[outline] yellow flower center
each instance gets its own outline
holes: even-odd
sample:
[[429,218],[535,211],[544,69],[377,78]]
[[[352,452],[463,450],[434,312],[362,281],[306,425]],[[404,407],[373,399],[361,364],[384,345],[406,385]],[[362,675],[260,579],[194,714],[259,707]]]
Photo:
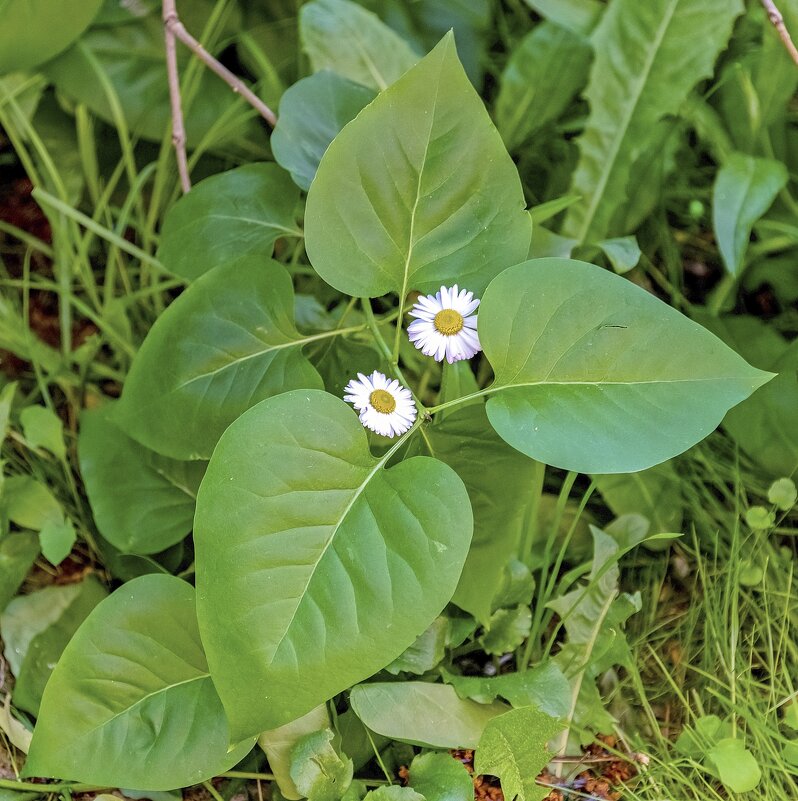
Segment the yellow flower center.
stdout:
[[451,336],[457,334],[464,328],[464,320],[461,314],[452,309],[444,309],[437,313],[434,319],[434,326],[442,335]]
[[383,389],[376,389],[370,394],[369,399],[370,405],[378,412],[384,414],[389,414],[395,411],[396,407],[396,402],[391,393]]

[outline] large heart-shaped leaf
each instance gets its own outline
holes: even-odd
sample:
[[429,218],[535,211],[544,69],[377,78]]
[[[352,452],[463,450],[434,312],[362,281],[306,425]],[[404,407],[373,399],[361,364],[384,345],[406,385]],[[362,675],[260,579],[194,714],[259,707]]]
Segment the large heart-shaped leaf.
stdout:
[[295,216],[299,193],[287,173],[275,164],[253,163],[215,175],[202,181],[172,207],[164,219],[158,256],[168,271],[192,280],[214,267],[228,265],[251,256],[266,259],[272,257],[275,241],[281,237],[301,237],[302,233],[297,226]]
[[341,131],[324,154],[308,196],[305,220],[307,252],[317,272],[338,290],[356,296],[378,296],[393,291],[404,296],[409,289],[435,290],[443,283],[460,283],[478,293],[501,269],[527,256],[531,231],[519,177],[490,118],[458,61],[453,38],[449,33],[428,56],[375,99],[361,114]]
[[719,424],[725,413],[773,376],[750,366],[711,333],[627,280],[583,262],[554,258],[529,261],[509,269],[492,282],[480,306],[479,331],[484,350],[497,376],[487,405],[488,419],[503,439],[532,458],[566,469],[592,473],[630,472],[644,469],[679,454],[706,436]]
[[206,465],[202,462],[180,461],[167,458],[151,451],[129,437],[109,419],[109,408],[83,412],[81,419],[78,447],[81,472],[97,527],[106,540],[125,553],[147,554],[158,553],[182,540],[192,530],[196,493]]
[[290,277],[280,264],[266,259],[214,269],[193,283],[155,322],[134,361],[114,416],[128,434],[152,450],[177,459],[208,459],[222,431],[246,409],[272,394],[299,387],[321,387],[321,378],[301,352],[305,343],[337,334],[330,332],[304,337],[297,332],[293,320],[293,291]]
[[449,601],[459,578],[471,538],[472,518],[466,490],[454,471],[442,463],[426,457],[412,458],[386,470],[386,457],[374,458],[368,450],[366,434],[352,410],[342,401],[324,392],[295,390],[264,401],[237,419],[220,439],[200,489],[195,524],[196,558],[200,625],[212,672],[236,737],[283,725],[388,664],[416,640]]
[[229,732],[221,704],[210,677],[197,630],[194,590],[190,585],[172,576],[150,575],[130,581],[94,609],[65,649],[47,685],[25,769],[26,776],[65,777],[102,786],[163,790],[195,784],[229,768],[241,760],[253,744],[249,740],[228,752]]

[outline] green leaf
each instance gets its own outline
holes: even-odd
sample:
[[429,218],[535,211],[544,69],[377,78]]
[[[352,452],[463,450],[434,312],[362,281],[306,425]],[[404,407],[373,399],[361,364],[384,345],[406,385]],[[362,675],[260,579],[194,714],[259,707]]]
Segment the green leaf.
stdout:
[[787,182],[788,176],[787,168],[781,162],[770,159],[758,158],[741,153],[733,153],[723,164],[717,174],[713,192],[713,224],[718,247],[727,271],[736,276],[743,270],[745,254],[754,223],[766,212]]
[[337,752],[332,743],[335,734],[329,728],[303,736],[291,750],[290,776],[301,796],[313,801],[336,801],[344,795],[353,779],[353,764],[351,760],[343,757]]
[[462,762],[448,754],[434,753],[418,754],[413,760],[409,768],[408,782],[411,788],[419,793],[427,801],[474,801],[474,786],[471,777]]
[[631,472],[649,467],[682,452],[714,430],[727,410],[771,378],[768,374],[751,367],[713,335],[645,291],[622,278],[585,263],[561,259],[540,259],[508,269],[492,282],[481,303],[479,318],[480,339],[496,376],[487,405],[488,418],[502,439],[532,458],[572,471],[598,473]]
[[411,646],[385,668],[390,673],[395,675],[401,672],[407,672],[422,675],[437,666],[444,658],[449,632],[449,618],[440,616],[421,634]]
[[69,46],[89,26],[104,0],[0,0],[0,17],[2,21],[0,28],[0,74],[29,70],[50,59]]
[[8,430],[11,411],[17,387],[17,382],[11,382],[0,388],[0,445],[5,440]]
[[754,790],[759,784],[762,776],[760,767],[752,753],[746,749],[743,742],[732,737],[721,740],[707,752],[707,761],[716,770],[718,777],[724,785],[736,793],[744,793]]
[[604,5],[598,0],[525,0],[526,4],[543,17],[576,33],[587,34],[595,27],[605,9]]
[[77,537],[73,524],[69,519],[59,520],[50,519],[46,522],[39,532],[39,537],[42,555],[54,566],[58,566],[70,553]]
[[424,796],[420,794],[410,787],[404,787],[395,785],[389,786],[381,786],[374,790],[368,792],[362,801],[426,801]]
[[[68,50],[45,64],[42,70],[61,92],[72,100],[84,104],[101,119],[115,126],[115,105],[111,99],[114,95],[124,121],[134,133],[159,143],[170,125],[170,108],[164,44],[163,24],[159,15],[151,15],[120,25],[92,27]],[[198,88],[190,103],[186,102],[184,110],[188,146],[228,143],[245,135],[261,136],[239,98],[215,75],[208,70],[200,72]],[[185,48],[178,48],[178,66],[185,68],[194,56]],[[181,15],[200,3],[193,1],[181,5]],[[238,104],[242,111],[235,113],[232,107]],[[183,17],[190,31],[192,25]]]
[[[229,732],[220,701],[210,679],[197,628],[193,587],[172,576],[150,575],[128,582],[93,610],[66,647],[46,687],[24,776],[69,777],[77,781],[111,787],[133,787],[143,790],[164,790],[196,784],[231,768],[252,748],[251,739],[228,752]],[[147,754],[146,760],[131,759],[130,754]]]
[[[28,752],[32,736],[31,731],[11,713],[11,694],[6,694],[4,703],[0,710],[0,731],[5,733],[12,745],[24,753]],[[19,797],[11,790],[12,801],[20,801]]]
[[215,267],[246,261],[254,264],[256,259],[264,262],[271,258],[276,240],[282,237],[301,238],[302,233],[297,226],[295,214],[300,194],[287,173],[275,164],[253,163],[209,177],[197,184],[170,209],[164,220],[157,257],[169,271],[192,281]]
[[387,26],[374,14],[355,3],[344,0],[314,0],[303,5],[300,11],[300,34],[303,48],[308,55],[314,71],[329,69],[350,80],[378,91],[386,89],[417,62],[418,56],[403,39]]
[[110,419],[112,406],[82,413],[78,446],[80,468],[96,524],[102,536],[121,551],[142,554],[158,553],[182,540],[192,529],[196,495],[205,467],[205,463],[176,461],[156,454],[125,435]]
[[772,483],[768,490],[768,499],[770,503],[775,505],[780,511],[788,511],[795,505],[798,500],[798,490],[793,480],[789,478],[781,478]]
[[347,123],[375,98],[376,92],[328,70],[324,70],[295,83],[281,96],[278,121],[269,141],[275,158],[282,167],[290,172],[295,183],[306,192],[316,174],[321,159],[329,145]]
[[490,618],[494,599],[504,584],[506,566],[518,553],[519,544],[526,525],[527,505],[524,501],[532,484],[537,464],[504,443],[488,425],[483,403],[462,409],[456,409],[441,422],[424,430],[424,438],[417,438],[410,443],[410,453],[427,453],[445,462],[456,471],[466,486],[474,516],[474,536],[453,602],[485,624]]
[[358,716],[368,728],[392,739],[430,748],[475,748],[488,722],[509,709],[503,703],[481,704],[459,698],[453,688],[447,685],[422,682],[365,683],[353,687],[350,696],[350,703]]
[[481,703],[490,703],[498,697],[504,698],[515,708],[526,706],[535,706],[553,717],[565,718],[570,711],[571,693],[570,685],[559,667],[553,661],[549,660],[532,669],[488,678],[457,676],[443,669],[442,674],[446,682],[453,686],[461,698],[471,698]]
[[641,253],[636,237],[632,236],[622,237],[603,240],[595,244],[608,259],[614,271],[618,274],[624,274],[638,265]]
[[221,438],[199,491],[195,522],[195,539],[200,622],[214,678],[236,736],[282,725],[387,665],[413,643],[442,610],[453,594],[471,540],[472,518],[465,487],[452,469],[435,460],[419,456],[385,470],[390,453],[378,460],[369,453],[365,431],[350,407],[327,393],[312,390],[288,392],[261,403],[237,419]]
[[481,645],[488,654],[501,655],[512,651],[520,646],[529,635],[532,619],[530,607],[523,605],[519,605],[512,609],[500,609],[493,613],[484,634],[479,639]]
[[44,448],[62,460],[66,458],[66,447],[64,442],[62,421],[54,412],[43,406],[29,406],[22,410],[20,417],[24,437],[32,448]]
[[766,530],[775,526],[775,514],[763,506],[753,506],[746,510],[745,515],[745,519],[748,526],[754,530]]
[[717,56],[727,43],[735,19],[743,10],[742,0],[662,0],[653,4],[636,0],[617,0],[608,6],[592,38],[596,54],[585,94],[591,110],[580,144],[580,158],[570,190],[585,199],[570,209],[562,232],[586,244],[629,231],[611,231],[611,221],[620,207],[624,206],[636,157],[643,149],[658,121],[667,115],[676,114],[692,88],[703,78],[710,76]]
[[305,715],[278,728],[262,732],[258,738],[258,744],[267,756],[270,770],[274,775],[282,796],[290,801],[296,801],[303,797],[290,776],[291,751],[302,737],[329,728],[330,722],[326,704],[320,704]]
[[0,613],[4,610],[9,602],[14,596],[27,575],[39,552],[39,541],[36,535],[25,532],[8,534],[0,540]]
[[409,290],[432,291],[456,281],[478,294],[501,269],[527,256],[531,228],[518,174],[481,102],[459,63],[450,33],[427,57],[372,102],[335,139],[323,157],[309,193],[305,219],[307,252],[314,267],[324,280],[345,294],[374,297],[398,291],[403,299]]
[[15,676],[14,703],[18,707],[37,716],[43,692],[54,667],[71,638],[92,609],[107,595],[105,588],[92,577],[79,583],[50,587],[18,597],[11,601],[0,618],[0,628],[5,646],[5,655]]
[[155,322],[135,359],[113,417],[127,433],[152,450],[176,459],[208,459],[222,433],[242,412],[270,395],[300,387],[321,387],[321,378],[302,353],[303,344],[328,337],[337,332],[302,337],[293,323],[293,291],[290,276],[280,264],[267,259],[217,268],[194,282]]
[[635,473],[594,475],[593,478],[601,495],[613,513],[617,516],[634,513],[642,515],[650,521],[652,534],[678,532],[682,530],[684,504],[682,496],[682,481],[671,462],[665,462],[654,467]]
[[730,722],[721,720],[717,715],[712,714],[703,716],[697,719],[693,726],[685,726],[674,745],[678,753],[700,761],[708,751],[722,739],[733,737],[734,729]]
[[535,779],[552,757],[545,744],[564,728],[560,723],[535,707],[529,706],[510,711],[494,719],[487,725],[475,753],[474,767],[475,773],[494,775],[500,779],[505,798],[523,801],[542,801],[549,793],[549,788],[538,786]]
[[496,105],[496,123],[508,149],[512,150],[528,139],[531,135],[559,117],[568,107],[587,81],[592,54],[592,50],[586,38],[552,22],[544,22],[528,33],[514,49],[500,79],[500,89]]
[[18,475],[6,479],[2,488],[2,497],[5,510],[9,520],[21,527],[39,531],[49,522],[59,522],[63,520],[63,514],[59,503],[46,487],[28,475]]

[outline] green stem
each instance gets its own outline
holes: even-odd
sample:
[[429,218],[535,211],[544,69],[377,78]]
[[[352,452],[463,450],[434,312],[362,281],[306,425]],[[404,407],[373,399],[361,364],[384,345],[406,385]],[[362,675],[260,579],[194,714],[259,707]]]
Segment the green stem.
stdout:
[[92,792],[116,789],[112,787],[96,785],[64,782],[50,784],[0,779],[0,789],[7,789],[20,792],[57,793],[66,791],[79,793]]
[[497,391],[502,388],[495,385],[444,403],[427,409],[428,414],[432,414],[454,406],[460,405],[476,398],[482,397]]

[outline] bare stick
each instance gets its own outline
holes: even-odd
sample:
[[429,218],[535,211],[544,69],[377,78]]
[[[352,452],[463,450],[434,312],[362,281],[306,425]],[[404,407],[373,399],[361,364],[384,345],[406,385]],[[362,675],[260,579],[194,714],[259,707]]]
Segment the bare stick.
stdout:
[[163,14],[167,71],[169,88],[172,122],[172,139],[176,154],[178,169],[182,191],[186,193],[192,188],[188,170],[186,150],[186,138],[180,91],[176,52],[176,43],[174,34],[168,23],[169,19],[176,16],[175,0],[163,0],[162,10]]
[[259,98],[237,77],[206,51],[202,45],[186,30],[179,18],[176,11],[174,0],[163,0],[165,30],[185,45],[216,74],[230,86],[233,91],[239,94],[273,127],[276,123],[276,117],[273,111]]
[[776,6],[774,0],[761,0],[764,7],[772,24],[776,29],[786,49],[794,62],[798,66],[798,51],[787,29],[782,15]]

